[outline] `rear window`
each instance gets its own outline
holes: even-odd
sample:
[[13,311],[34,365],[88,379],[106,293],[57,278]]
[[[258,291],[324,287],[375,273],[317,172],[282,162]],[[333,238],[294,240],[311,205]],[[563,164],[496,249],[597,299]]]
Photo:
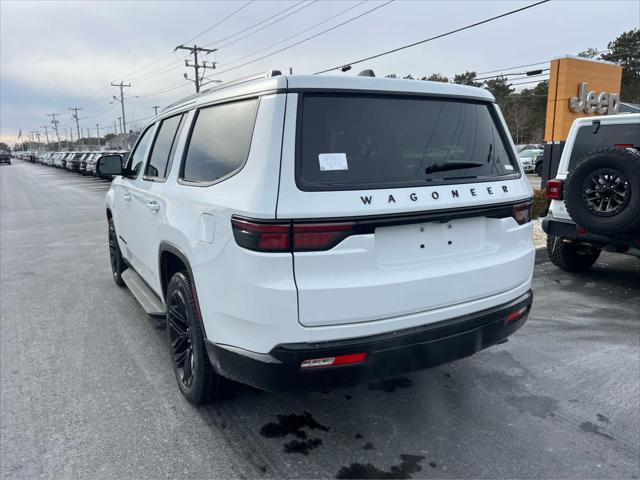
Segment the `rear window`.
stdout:
[[594,125],[581,126],[577,132],[569,163],[569,171],[573,168],[583,159],[595,150],[605,147],[612,147],[617,144],[628,144],[637,145],[640,140],[640,125],[636,123],[629,124],[607,125],[601,125],[597,127]]
[[416,186],[473,181],[493,180],[497,177],[517,175],[516,164],[505,146],[504,133],[498,126],[489,103],[445,99],[387,96],[305,94],[300,104],[297,156],[297,184],[304,190],[335,190]]

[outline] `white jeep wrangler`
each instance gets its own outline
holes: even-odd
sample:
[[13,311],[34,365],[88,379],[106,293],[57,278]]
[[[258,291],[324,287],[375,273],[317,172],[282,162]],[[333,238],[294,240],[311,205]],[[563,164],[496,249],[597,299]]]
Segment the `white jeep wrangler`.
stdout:
[[547,233],[547,249],[552,263],[565,270],[575,272],[587,270],[595,263],[603,249],[610,251],[640,256],[640,114],[622,114],[606,116],[581,118],[574,121],[561,156],[556,178],[547,182],[547,196],[551,201],[548,215],[542,221],[543,230]]
[[264,76],[227,83],[177,103],[155,118],[142,133],[124,168],[118,155],[105,155],[97,162],[98,175],[116,175],[106,199],[111,265],[116,284],[126,284],[148,313],[166,318],[171,357],[179,387],[188,400],[197,403],[224,393],[225,377],[268,390],[319,389],[389,376],[453,361],[500,342],[524,324],[530,309],[534,251],[531,220],[532,190],[518,163],[515,150],[502,116],[491,94],[484,89],[434,82],[357,77],[283,76],[273,72]]

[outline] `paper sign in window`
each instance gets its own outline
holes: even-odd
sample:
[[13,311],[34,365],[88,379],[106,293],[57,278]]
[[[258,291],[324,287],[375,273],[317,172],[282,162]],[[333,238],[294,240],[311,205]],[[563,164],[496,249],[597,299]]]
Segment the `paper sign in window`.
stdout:
[[348,170],[348,165],[347,160],[346,153],[322,153],[318,155],[319,159],[319,165],[321,171],[341,171]]

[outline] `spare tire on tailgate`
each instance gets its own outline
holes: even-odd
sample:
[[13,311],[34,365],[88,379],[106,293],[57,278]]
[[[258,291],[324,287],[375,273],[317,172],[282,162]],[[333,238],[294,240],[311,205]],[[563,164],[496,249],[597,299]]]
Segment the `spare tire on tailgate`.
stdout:
[[576,224],[590,232],[608,235],[622,234],[640,231],[640,154],[637,150],[611,147],[606,147],[593,152],[583,159],[569,174],[566,181],[564,191],[565,204],[570,215]]

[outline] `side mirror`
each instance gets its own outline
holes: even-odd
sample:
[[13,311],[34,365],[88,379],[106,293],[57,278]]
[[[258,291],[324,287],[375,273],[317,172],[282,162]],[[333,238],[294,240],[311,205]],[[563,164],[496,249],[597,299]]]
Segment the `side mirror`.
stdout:
[[100,157],[97,162],[96,167],[96,174],[101,177],[108,177],[115,176],[123,174],[122,159],[121,155],[115,154],[111,155],[105,155]]

